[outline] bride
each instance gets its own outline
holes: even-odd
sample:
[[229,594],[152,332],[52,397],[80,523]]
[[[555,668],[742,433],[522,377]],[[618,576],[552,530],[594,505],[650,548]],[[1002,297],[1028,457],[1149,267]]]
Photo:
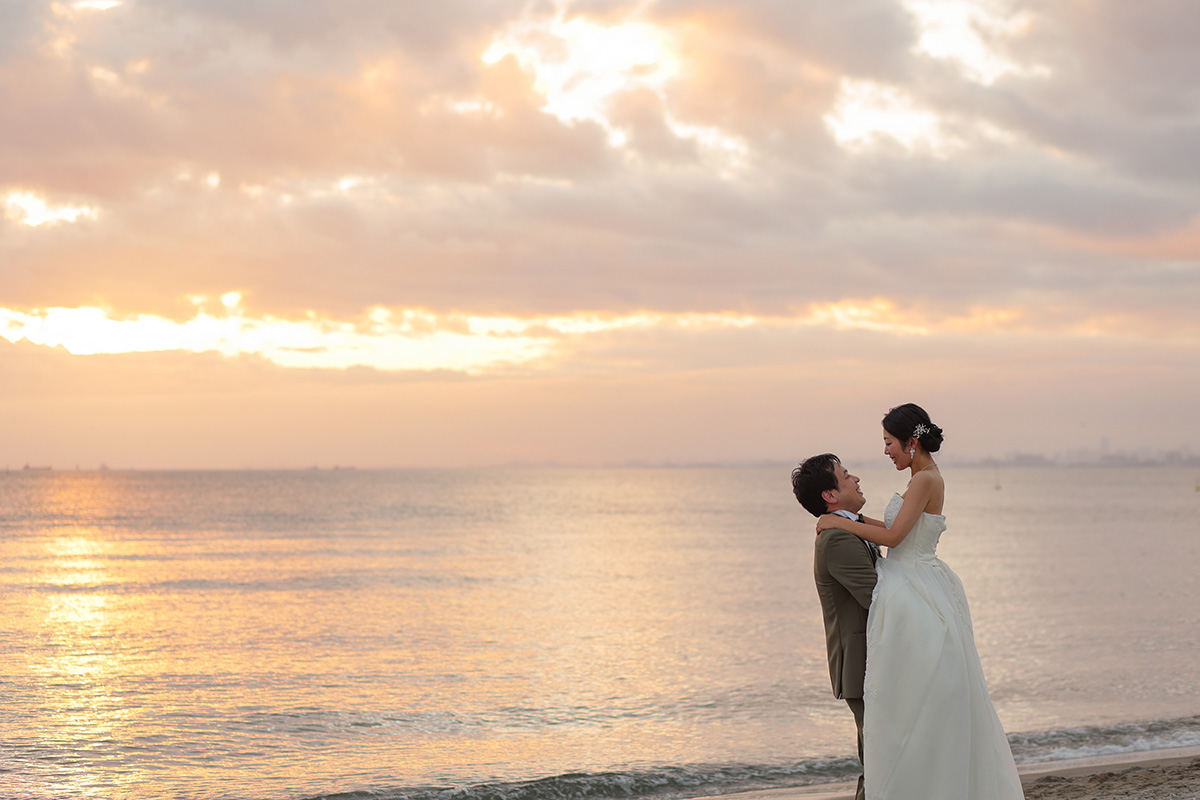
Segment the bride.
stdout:
[[936,545],[947,524],[942,514],[945,495],[944,481],[931,455],[940,449],[943,433],[915,403],[892,408],[883,419],[885,453],[899,470],[908,469],[912,475],[904,495],[894,495],[882,521],[867,518],[861,524],[830,513],[818,518],[817,531],[836,527],[888,548],[887,557],[877,560],[878,576],[867,623],[867,655],[863,736],[865,789],[868,800],[1005,800],[1023,798],[1020,781],[1005,733],[990,698],[975,645],[967,601],[960,579],[936,555]]

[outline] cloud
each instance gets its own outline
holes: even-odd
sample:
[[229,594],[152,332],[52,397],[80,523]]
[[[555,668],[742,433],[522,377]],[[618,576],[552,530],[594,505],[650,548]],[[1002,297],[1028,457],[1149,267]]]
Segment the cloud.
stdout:
[[901,5],[891,0],[851,0],[839,3],[793,3],[786,0],[748,0],[734,4],[717,0],[665,0],[653,5],[651,12],[655,17],[669,22],[690,21],[779,50],[837,73],[855,76],[894,76],[906,68],[908,50],[914,41],[915,31],[912,21]]

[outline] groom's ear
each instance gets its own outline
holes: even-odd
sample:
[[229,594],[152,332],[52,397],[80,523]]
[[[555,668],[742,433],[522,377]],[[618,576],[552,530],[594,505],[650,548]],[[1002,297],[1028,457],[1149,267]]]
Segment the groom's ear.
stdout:
[[821,494],[822,499],[826,502],[827,506],[835,503],[839,500],[835,490],[824,490]]

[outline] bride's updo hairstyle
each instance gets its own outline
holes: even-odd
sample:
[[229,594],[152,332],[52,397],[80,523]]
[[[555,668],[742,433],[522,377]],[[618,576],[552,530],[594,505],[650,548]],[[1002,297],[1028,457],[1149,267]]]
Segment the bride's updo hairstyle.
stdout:
[[[931,421],[929,415],[921,407],[911,403],[907,403],[890,409],[882,420],[882,426],[890,434],[906,446],[909,439],[916,435],[921,446],[927,453],[934,453],[939,450],[943,441],[943,430]],[[924,429],[917,433],[919,425]]]

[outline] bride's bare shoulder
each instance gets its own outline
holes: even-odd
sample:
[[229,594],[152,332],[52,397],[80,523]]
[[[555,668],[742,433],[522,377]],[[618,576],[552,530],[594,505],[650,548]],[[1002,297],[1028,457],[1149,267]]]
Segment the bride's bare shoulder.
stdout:
[[910,481],[906,494],[913,495],[915,489],[925,500],[925,511],[932,514],[941,514],[944,505],[945,489],[945,480],[937,468],[916,473]]
[[913,489],[927,490],[934,487],[940,487],[944,486],[944,480],[939,470],[921,470],[911,477],[904,495],[910,494]]

